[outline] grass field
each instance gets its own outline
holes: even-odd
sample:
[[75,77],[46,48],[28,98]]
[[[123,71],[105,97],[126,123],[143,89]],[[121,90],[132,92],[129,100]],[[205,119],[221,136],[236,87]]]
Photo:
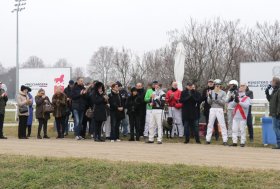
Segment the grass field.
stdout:
[[274,171],[248,170],[229,169],[221,168],[180,165],[147,164],[143,163],[133,163],[115,162],[86,159],[62,158],[58,159],[54,158],[41,158],[13,156],[0,155],[0,188],[68,188],[143,188],[174,188],[178,189],[189,188],[203,188],[207,189],[232,188],[264,188],[268,189],[273,188],[279,188],[280,182],[280,172]]

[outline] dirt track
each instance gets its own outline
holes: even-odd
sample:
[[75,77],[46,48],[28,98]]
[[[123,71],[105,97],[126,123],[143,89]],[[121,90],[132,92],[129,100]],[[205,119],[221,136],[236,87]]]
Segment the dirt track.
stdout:
[[27,155],[32,155],[42,157],[76,157],[80,158],[82,157],[100,159],[105,159],[115,161],[155,162],[159,163],[174,164],[174,163],[181,164],[196,165],[219,166],[235,168],[271,169],[280,170],[280,165],[279,161],[280,155],[280,150],[276,150],[261,148],[253,148],[247,147],[243,148],[237,147],[226,147],[218,145],[214,145],[178,144],[166,143],[161,145],[155,144],[146,144],[142,142],[120,142],[112,143],[108,142],[102,143],[97,143],[91,140],[80,141],[76,141],[72,139],[56,140],[57,139],[43,140],[32,139],[26,140],[19,140],[15,138],[10,138],[7,140],[0,140],[0,154]]

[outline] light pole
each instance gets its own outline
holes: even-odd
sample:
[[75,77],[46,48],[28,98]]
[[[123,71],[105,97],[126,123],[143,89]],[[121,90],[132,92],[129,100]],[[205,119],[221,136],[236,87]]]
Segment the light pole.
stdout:
[[24,7],[26,4],[26,0],[15,0],[16,4],[14,5],[15,7],[12,11],[12,13],[16,12],[16,90],[16,94],[15,98],[17,98],[17,96],[19,89],[19,18],[19,12],[23,11],[26,8]]

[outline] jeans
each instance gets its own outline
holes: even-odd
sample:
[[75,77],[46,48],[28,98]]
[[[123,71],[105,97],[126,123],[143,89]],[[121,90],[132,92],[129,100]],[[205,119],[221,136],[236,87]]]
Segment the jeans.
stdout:
[[194,133],[194,135],[196,142],[200,142],[199,133],[198,125],[197,124],[197,120],[184,120],[184,124],[185,138],[186,142],[189,142],[190,138],[190,131],[191,129]]
[[[69,120],[69,118],[71,114],[67,114],[65,118],[65,127],[64,131],[66,135],[67,134],[68,135],[69,128],[68,124]],[[73,114],[72,113],[72,115],[73,115]]]
[[84,111],[80,111],[76,109],[73,110],[74,118],[74,132],[75,136],[81,136],[82,128],[82,124],[84,113]]
[[125,137],[128,133],[128,123],[127,114],[123,120],[121,120],[121,123],[122,133]]
[[254,139],[253,124],[251,111],[251,107],[250,105],[248,114],[247,119],[247,124],[249,136],[250,139]]
[[276,137],[277,145],[280,146],[280,119],[275,117],[272,117],[272,121],[273,127]]

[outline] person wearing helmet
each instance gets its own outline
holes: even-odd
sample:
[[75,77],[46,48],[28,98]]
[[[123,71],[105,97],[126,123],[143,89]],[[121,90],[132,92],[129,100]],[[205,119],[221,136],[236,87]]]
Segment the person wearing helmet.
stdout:
[[215,120],[217,119],[221,128],[222,132],[223,145],[225,146],[229,145],[227,143],[228,138],[227,134],[227,130],[225,122],[224,113],[223,109],[225,105],[226,97],[226,93],[222,90],[221,89],[221,80],[217,79],[213,82],[215,83],[215,88],[208,93],[208,102],[211,106],[210,110],[208,128],[207,126],[206,144],[210,144],[213,131],[213,128]]
[[235,96],[238,96],[238,81],[234,80],[231,80],[229,83],[229,89],[227,93],[226,100],[227,106],[227,110],[228,126],[228,137],[232,138],[232,132],[233,116],[232,118],[234,107],[233,107]]
[[243,147],[245,146],[246,138],[246,132],[247,118],[249,110],[251,103],[250,97],[246,96],[246,84],[241,84],[239,90],[238,95],[235,95],[234,100],[232,103],[232,107],[234,108],[233,113],[233,117],[232,138],[233,142],[232,146],[237,146],[238,139],[238,135],[239,129],[240,128],[241,135],[240,139],[240,146]]

